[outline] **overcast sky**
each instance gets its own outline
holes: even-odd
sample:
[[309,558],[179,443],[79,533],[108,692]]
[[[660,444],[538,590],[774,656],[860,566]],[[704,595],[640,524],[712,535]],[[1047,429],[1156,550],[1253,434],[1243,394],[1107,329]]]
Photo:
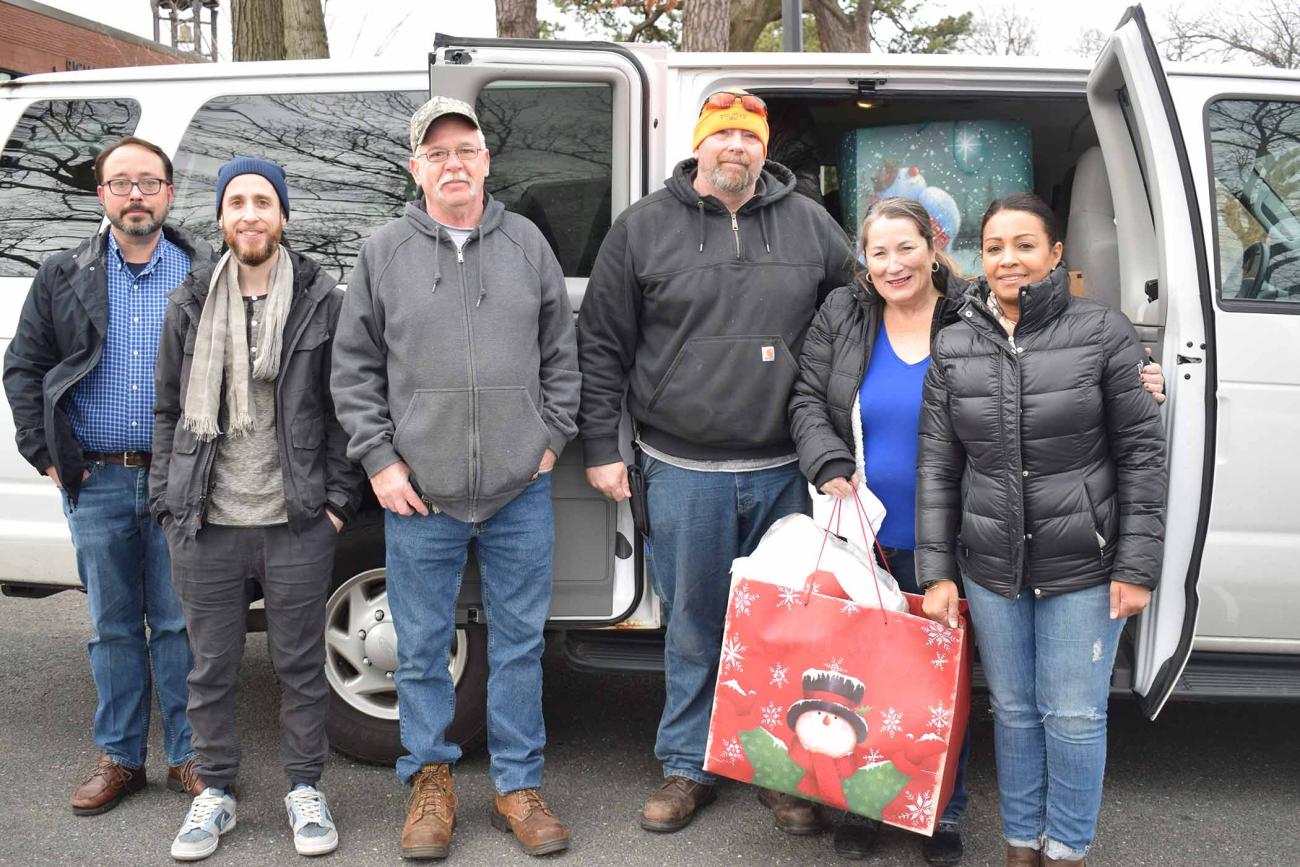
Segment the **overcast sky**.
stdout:
[[[434,34],[440,31],[459,36],[495,36],[494,0],[326,0],[325,13],[332,57],[358,59],[379,56],[422,56],[431,47]],[[1012,4],[1037,32],[1038,53],[1049,56],[1073,47],[1081,31],[1089,27],[1110,31],[1132,0],[1089,0],[1085,2],[1062,2],[1058,0],[1021,0],[1010,4],[996,0],[965,2],[958,0],[930,0],[922,5],[923,18],[932,19],[955,12],[989,10]],[[44,0],[48,5],[147,37],[152,37],[149,0]],[[1196,10],[1209,8],[1209,0],[1148,0],[1143,5],[1157,30],[1166,13],[1177,8]],[[221,0],[221,59],[230,59],[229,0]],[[543,19],[562,22],[547,0],[539,0],[539,14]],[[571,26],[564,35],[579,39],[596,37]]]

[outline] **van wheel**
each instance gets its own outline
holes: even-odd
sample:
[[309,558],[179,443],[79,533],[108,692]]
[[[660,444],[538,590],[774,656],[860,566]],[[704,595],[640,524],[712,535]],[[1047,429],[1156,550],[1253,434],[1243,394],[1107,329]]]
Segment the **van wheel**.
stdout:
[[[396,639],[387,602],[384,568],[371,568],[336,580],[337,585],[326,603],[326,673],[331,693],[327,727],[330,744],[341,753],[358,760],[391,765],[405,752],[400,740],[396,686],[393,679],[397,666]],[[483,745],[486,729],[486,688],[487,680],[486,631],[481,628],[457,628],[448,662],[456,692],[456,713],[446,735],[467,753]],[[346,558],[341,558],[338,565],[346,569]]]

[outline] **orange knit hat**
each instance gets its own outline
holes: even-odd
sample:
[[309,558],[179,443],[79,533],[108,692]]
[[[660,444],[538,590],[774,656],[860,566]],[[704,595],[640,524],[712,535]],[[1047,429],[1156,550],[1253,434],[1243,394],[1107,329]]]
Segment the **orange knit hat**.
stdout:
[[[692,150],[697,149],[702,141],[711,134],[726,129],[739,129],[753,132],[761,141],[766,155],[770,133],[766,115],[766,107],[761,100],[738,88],[712,95],[704,104],[694,129]],[[737,98],[724,108],[717,105],[717,97],[727,94]],[[745,102],[756,103],[757,111],[745,106]],[[742,101],[741,97],[750,97]]]

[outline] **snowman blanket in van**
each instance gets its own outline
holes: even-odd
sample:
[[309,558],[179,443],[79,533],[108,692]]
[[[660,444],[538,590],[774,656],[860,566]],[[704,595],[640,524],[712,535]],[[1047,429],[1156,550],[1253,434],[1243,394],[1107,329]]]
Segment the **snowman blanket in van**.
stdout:
[[737,560],[733,575],[704,769],[729,778],[810,799],[920,833],[931,834],[953,787],[969,706],[969,636],[964,617],[954,630],[920,616],[922,598],[905,593],[907,612],[891,611],[825,592],[840,590],[822,579],[826,568],[776,583],[748,578],[747,564]]

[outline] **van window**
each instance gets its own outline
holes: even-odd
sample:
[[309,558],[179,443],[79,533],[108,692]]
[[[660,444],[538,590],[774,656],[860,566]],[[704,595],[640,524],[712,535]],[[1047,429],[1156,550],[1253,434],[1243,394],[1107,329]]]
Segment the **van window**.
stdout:
[[587,277],[610,222],[613,137],[613,88],[607,83],[553,83],[494,81],[481,92],[475,105],[492,159],[486,187],[508,209],[524,215],[537,224],[555,252],[566,277]]
[[33,103],[20,117],[0,155],[0,277],[32,277],[43,259],[52,253],[73,247],[95,232],[103,216],[97,194],[93,163],[102,146],[134,132],[140,117],[140,105],[132,99],[103,99],[95,100],[44,100]]
[[375,228],[395,218],[416,190],[407,168],[409,116],[428,97],[424,91],[380,91],[372,92],[222,96],[206,102],[193,117],[174,158],[176,197],[171,220],[219,248],[222,241],[215,217],[215,190],[217,169],[236,155],[255,156],[281,164],[287,173],[291,217],[285,229],[285,242],[298,252],[313,258],[340,280],[345,280],[359,247]]
[[1207,110],[1215,193],[1215,221],[1219,293],[1224,301],[1244,300],[1300,304],[1300,101],[1236,99],[1222,99],[1211,103]]

